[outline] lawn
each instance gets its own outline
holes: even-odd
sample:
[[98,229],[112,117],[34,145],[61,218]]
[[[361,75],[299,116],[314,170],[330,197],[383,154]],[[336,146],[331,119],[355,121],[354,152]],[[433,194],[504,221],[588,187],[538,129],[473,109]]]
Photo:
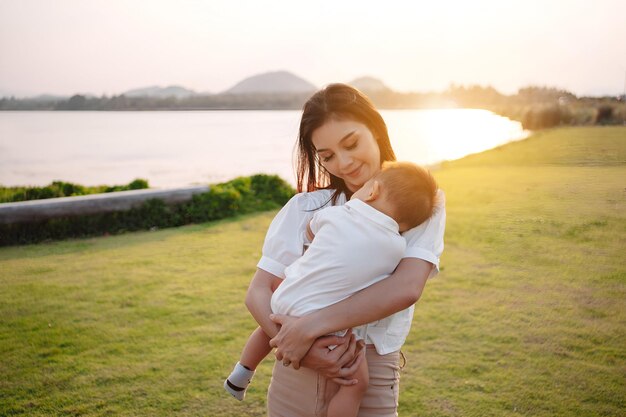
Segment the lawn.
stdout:
[[[439,276],[429,282],[417,306],[411,334],[403,349],[409,361],[402,373],[400,416],[549,416],[562,415],[613,416],[626,414],[626,127],[566,128],[543,131],[525,140],[443,165],[434,172],[447,197],[446,247]],[[242,301],[259,256],[265,231],[275,211],[206,224],[157,231],[0,249],[0,415],[265,416],[265,397],[272,361],[264,362],[244,403],[235,402],[220,388],[254,323]]]

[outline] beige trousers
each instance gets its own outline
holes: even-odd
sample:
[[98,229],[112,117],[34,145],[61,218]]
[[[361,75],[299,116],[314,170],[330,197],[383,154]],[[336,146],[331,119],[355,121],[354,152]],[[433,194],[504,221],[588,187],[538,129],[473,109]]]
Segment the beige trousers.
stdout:
[[[284,367],[278,360],[274,366],[272,377],[268,391],[268,417],[325,417],[329,401],[338,389],[338,385],[309,369],[303,368],[295,370],[291,367]],[[397,417],[399,386],[399,352],[394,352],[387,355],[378,355],[372,345],[368,345],[366,352],[370,380],[367,391],[363,399],[359,410],[358,417]]]

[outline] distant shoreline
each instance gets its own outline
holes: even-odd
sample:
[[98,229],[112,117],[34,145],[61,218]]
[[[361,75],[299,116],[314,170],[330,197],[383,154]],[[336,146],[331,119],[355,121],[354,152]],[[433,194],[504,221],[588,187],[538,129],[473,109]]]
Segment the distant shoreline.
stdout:
[[[580,98],[566,91],[550,88],[530,87],[519,91],[516,95],[506,96],[489,87],[455,87],[441,93],[400,93],[388,90],[366,92],[379,110],[470,109],[483,109],[522,123],[525,129],[535,130],[563,125],[583,125],[606,124],[621,125],[626,123],[626,101],[619,97]],[[47,100],[4,98],[0,99],[0,111],[92,111],[125,112],[157,111],[163,112],[228,111],[300,111],[311,93],[270,93],[199,95],[182,98],[170,97],[129,97],[125,96],[99,97],[75,95],[67,99]]]

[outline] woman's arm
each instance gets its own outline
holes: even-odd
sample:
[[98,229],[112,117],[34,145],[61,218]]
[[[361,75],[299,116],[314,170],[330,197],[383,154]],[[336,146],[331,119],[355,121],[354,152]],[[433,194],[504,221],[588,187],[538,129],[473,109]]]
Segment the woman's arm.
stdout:
[[271,298],[273,293],[280,284],[282,280],[274,275],[259,268],[257,268],[247,292],[245,302],[246,306],[263,331],[271,338],[277,334],[280,327],[269,318],[272,313],[271,306]]
[[272,315],[273,321],[281,326],[280,330],[269,343],[276,348],[276,356],[279,360],[288,361],[297,369],[302,358],[307,352],[316,338],[322,335],[376,321],[409,307],[419,299],[434,264],[417,258],[403,258],[392,275],[338,303],[297,319],[279,315]]

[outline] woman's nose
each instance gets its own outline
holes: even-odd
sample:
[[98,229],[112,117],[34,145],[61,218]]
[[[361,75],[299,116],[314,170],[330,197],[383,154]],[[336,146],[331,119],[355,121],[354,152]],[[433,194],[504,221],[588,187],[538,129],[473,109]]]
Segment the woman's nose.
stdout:
[[344,153],[338,155],[339,162],[339,166],[342,171],[346,168],[348,168],[352,165],[353,161],[353,158],[349,155]]

